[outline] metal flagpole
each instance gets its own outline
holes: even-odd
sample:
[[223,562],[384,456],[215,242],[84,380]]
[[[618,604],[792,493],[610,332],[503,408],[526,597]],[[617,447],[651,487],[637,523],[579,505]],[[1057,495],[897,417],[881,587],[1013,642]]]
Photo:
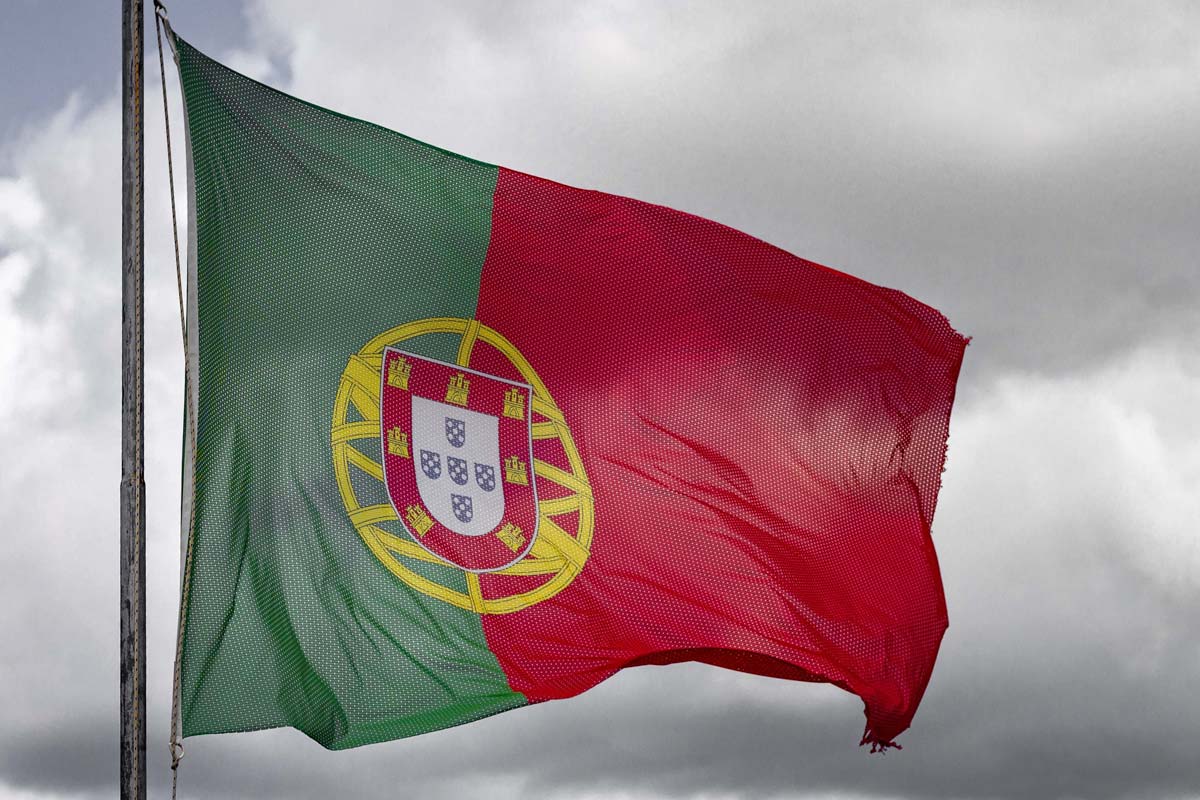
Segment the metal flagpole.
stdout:
[[121,740],[120,773],[122,800],[145,800],[145,779],[145,568],[144,559],[145,503],[143,425],[143,123],[142,94],[143,72],[143,0],[122,0],[123,149],[122,182],[123,207],[122,220],[122,473],[120,489],[120,538]]

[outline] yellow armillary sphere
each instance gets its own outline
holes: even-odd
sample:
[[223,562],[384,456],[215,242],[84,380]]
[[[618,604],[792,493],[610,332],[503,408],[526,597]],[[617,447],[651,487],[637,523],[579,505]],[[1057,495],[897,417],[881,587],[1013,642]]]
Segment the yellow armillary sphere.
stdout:
[[[556,595],[580,573],[588,557],[594,530],[594,505],[591,487],[565,419],[533,367],[503,335],[475,320],[445,317],[412,321],[382,333],[349,358],[338,387],[332,419],[331,438],[334,469],[339,490],[349,518],[368,548],[396,577],[415,590],[472,612],[495,614],[514,612]],[[537,533],[523,558],[504,568],[481,575],[454,565],[418,544],[397,513],[386,488],[380,417],[381,375],[385,348],[422,351],[435,342],[444,347],[446,334],[459,337],[455,364],[463,369],[498,372],[497,364],[511,373],[495,377],[521,382],[531,388],[530,419],[534,478],[537,488]]]

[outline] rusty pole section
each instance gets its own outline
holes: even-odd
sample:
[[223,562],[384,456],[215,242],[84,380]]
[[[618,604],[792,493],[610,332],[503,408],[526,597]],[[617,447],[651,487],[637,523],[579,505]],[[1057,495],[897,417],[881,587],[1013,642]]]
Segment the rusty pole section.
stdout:
[[120,488],[120,684],[121,728],[120,775],[122,800],[145,800],[146,707],[145,698],[145,504],[143,424],[143,124],[142,94],[143,76],[143,0],[122,0],[122,68],[123,90],[122,147],[122,474]]

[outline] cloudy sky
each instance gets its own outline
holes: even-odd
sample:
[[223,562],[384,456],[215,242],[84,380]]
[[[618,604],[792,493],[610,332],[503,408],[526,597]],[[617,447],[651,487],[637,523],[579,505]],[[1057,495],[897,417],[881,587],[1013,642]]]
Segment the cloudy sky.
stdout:
[[[300,96],[495,164],[688,210],[743,229],[800,255],[907,292],[945,312],[973,340],[961,378],[945,482],[934,527],[952,621],[931,684],[901,752],[871,758],[855,746],[862,726],[861,701],[831,686],[798,684],[690,665],[629,670],[579,698],[525,709],[420,738],[330,754],[292,730],[189,739],[180,781],[185,797],[778,798],[1200,798],[1200,416],[1200,6],[1191,2],[598,2],[173,1],[171,15],[185,38],[234,67]],[[119,4],[5,0],[0,30],[0,800],[114,796],[117,759],[117,494],[119,474]],[[156,56],[147,50],[147,403],[150,773],[155,796],[168,787],[166,744],[177,586],[181,365]]]

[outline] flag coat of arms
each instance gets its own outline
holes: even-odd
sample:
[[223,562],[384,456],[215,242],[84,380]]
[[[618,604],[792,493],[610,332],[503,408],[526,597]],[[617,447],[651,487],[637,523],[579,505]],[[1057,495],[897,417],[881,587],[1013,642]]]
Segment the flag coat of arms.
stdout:
[[491,376],[454,364],[447,364],[387,347],[381,362],[380,451],[383,455],[384,480],[393,509],[411,539],[441,560],[473,573],[495,572],[513,566],[527,554],[539,530],[536,478],[527,468],[533,461],[531,421],[525,407],[533,389],[528,385]]
[[864,700],[868,742],[884,745],[909,726],[931,674],[947,618],[931,531],[955,387],[966,342],[939,312],[905,295],[817,265],[715,222],[636,200],[571,187],[472,160],[290,97],[216,63],[172,33],[185,101],[192,214],[189,248],[188,386],[195,424],[184,457],[185,589],[181,620],[179,708],[184,736],[294,726],[328,748],[346,748],[448,727],[532,703],[577,695],[628,666],[697,661],[774,677],[834,683]]

